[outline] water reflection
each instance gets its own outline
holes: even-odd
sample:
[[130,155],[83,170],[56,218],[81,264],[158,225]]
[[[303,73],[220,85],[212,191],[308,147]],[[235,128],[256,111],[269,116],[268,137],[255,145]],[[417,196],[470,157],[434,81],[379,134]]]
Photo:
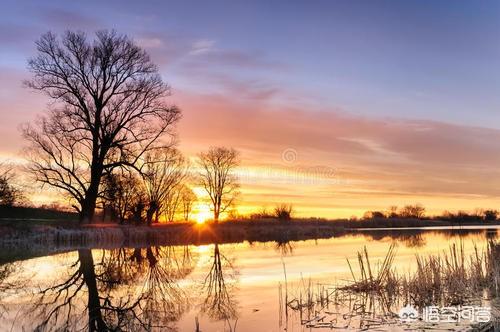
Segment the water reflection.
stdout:
[[284,256],[293,255],[294,245],[292,241],[290,240],[289,235],[288,233],[284,233],[280,235],[280,236],[275,242],[275,250],[281,254],[281,256]]
[[235,287],[234,283],[237,273],[232,261],[222,254],[219,248],[219,244],[217,242],[214,247],[211,266],[208,273],[205,278],[202,285],[202,292],[204,299],[201,308],[202,313],[207,314],[211,319],[229,321],[238,319],[237,306],[234,298],[234,294]]
[[14,294],[20,289],[24,288],[26,284],[26,281],[16,277],[20,272],[21,268],[21,264],[16,262],[12,263],[7,263],[0,266],[0,318],[6,313],[7,309],[4,303],[3,299],[9,295]]
[[412,230],[401,230],[393,229],[391,230],[374,230],[361,232],[365,237],[371,241],[379,241],[390,240],[403,245],[408,248],[421,248],[428,245],[426,238],[430,236],[438,236],[442,238],[446,241],[450,241],[454,239],[464,239],[473,236],[483,236],[487,239],[495,239],[497,236],[497,230],[473,229],[453,229],[445,230],[447,229],[432,231],[416,229]]
[[[399,248],[397,262],[406,269],[415,253],[433,253],[443,250],[452,241],[464,241],[470,250],[473,243],[484,244],[486,240],[497,236],[496,230],[486,232],[482,230],[442,231],[385,231],[361,232],[347,236],[323,240],[293,241],[286,234],[270,243],[223,244],[219,241],[205,246],[146,246],[133,248],[97,249],[80,249],[66,253],[0,265],[0,309],[0,327],[13,325],[13,331],[33,330],[46,331],[80,330],[99,331],[174,331],[197,330],[206,332],[215,331],[234,331],[237,324],[239,331],[255,331],[255,326],[265,326],[268,331],[278,331],[278,285],[283,279],[283,262],[286,262],[287,277],[291,284],[303,278],[313,278],[314,282],[332,283],[336,280],[348,278],[350,274],[345,259],[367,244],[376,259],[384,255],[389,245],[396,242]],[[382,303],[375,303],[369,298],[347,299],[355,310],[350,310],[370,322],[374,307]],[[392,298],[387,298],[378,310],[383,312],[396,307]],[[290,331],[301,326],[300,321],[290,323]],[[332,312],[342,312],[332,301]],[[339,293],[336,302],[342,302]]]
[[[87,325],[89,331],[142,330],[175,330],[171,323],[178,320],[189,307],[188,295],[179,287],[177,281],[184,278],[191,273],[194,267],[194,261],[188,247],[184,247],[181,255],[171,247],[148,247],[129,249],[121,248],[102,252],[100,263],[95,263],[93,252],[89,249],[78,250],[77,260],[69,266],[69,276],[34,295],[34,309],[40,322],[35,326],[35,330],[73,330],[75,326]],[[86,292],[85,306],[88,318],[83,317],[80,306]]]

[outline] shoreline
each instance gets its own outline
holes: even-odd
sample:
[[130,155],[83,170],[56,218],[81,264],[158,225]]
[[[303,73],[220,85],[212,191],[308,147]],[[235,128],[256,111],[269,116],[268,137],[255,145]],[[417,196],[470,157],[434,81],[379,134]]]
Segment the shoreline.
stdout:
[[60,225],[33,224],[28,227],[7,227],[4,220],[0,220],[0,249],[4,254],[0,260],[0,264],[13,261],[27,259],[43,255],[48,255],[81,249],[110,249],[122,247],[138,247],[180,245],[193,245],[224,244],[248,242],[275,242],[279,244],[285,244],[290,242],[330,238],[362,234],[369,239],[379,239],[385,237],[390,237],[397,241],[426,232],[439,232],[453,234],[465,234],[485,232],[500,229],[500,223],[477,224],[445,225],[432,221],[433,227],[427,225],[422,220],[419,227],[349,227],[341,222],[335,221],[295,221],[284,223],[273,221],[230,221],[222,222],[217,225],[213,224],[177,223],[156,225],[151,227],[109,224],[98,224],[83,226],[64,227]]
[[249,220],[223,221],[217,224],[213,223],[206,223],[202,224],[183,222],[158,224],[151,226],[140,225],[98,224],[81,225],[58,220],[36,220],[4,219],[0,219],[0,244],[10,243],[14,244],[27,242],[41,244],[55,244],[68,242],[85,244],[99,242],[105,239],[109,242],[120,242],[124,244],[147,241],[152,242],[160,241],[166,244],[179,244],[178,241],[194,244],[218,241],[227,242],[253,241],[294,240],[304,238],[326,238],[332,236],[376,231],[401,232],[406,231],[471,230],[500,229],[500,221],[488,222],[465,222],[459,223],[440,220],[396,219],[377,219],[357,221],[341,220],[326,220],[306,219],[281,222],[274,220]]

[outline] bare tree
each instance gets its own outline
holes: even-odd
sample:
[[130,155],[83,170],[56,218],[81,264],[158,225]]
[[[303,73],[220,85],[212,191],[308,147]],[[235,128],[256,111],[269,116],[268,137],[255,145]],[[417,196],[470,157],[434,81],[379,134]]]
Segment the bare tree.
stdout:
[[398,207],[394,205],[393,205],[391,206],[390,206],[387,212],[387,217],[390,218],[397,218],[398,216]]
[[188,221],[193,205],[196,200],[196,196],[192,190],[184,183],[180,183],[167,194],[165,201],[163,205],[163,209],[165,217],[168,222],[173,222],[178,214],[182,214],[183,220]]
[[210,199],[214,216],[214,221],[218,222],[221,213],[225,212],[234,202],[237,195],[239,186],[237,177],[234,173],[235,168],[239,165],[239,154],[235,149],[222,147],[212,147],[206,152],[200,153],[198,161],[201,170],[199,175],[200,183],[207,193]]
[[187,163],[185,159],[178,150],[167,148],[168,149],[157,150],[150,154],[146,154],[145,162],[141,170],[143,175],[144,183],[148,204],[146,211],[146,219],[149,226],[153,221],[158,222],[159,217],[164,209],[170,204],[169,200],[175,195],[175,188],[180,185],[187,173]]
[[117,221],[121,224],[124,224],[125,220],[131,217],[134,205],[142,194],[143,189],[140,182],[132,172],[124,172],[122,173],[109,173],[104,176],[102,186],[102,192],[101,196],[103,207],[103,211],[110,210],[112,213],[112,221]]
[[284,203],[276,206],[274,210],[274,214],[276,218],[282,222],[286,222],[291,220],[292,218],[293,210],[293,206],[290,204],[284,204]]
[[180,116],[178,108],[166,104],[165,97],[170,95],[169,86],[163,82],[156,67],[145,52],[126,36],[107,31],[97,31],[95,40],[88,40],[84,33],[68,31],[59,39],[50,32],[42,36],[36,43],[38,54],[27,63],[34,79],[25,83],[28,87],[43,92],[53,100],[50,110],[33,125],[26,125],[23,130],[24,135],[31,144],[29,155],[31,162],[30,169],[39,182],[61,189],[75,202],[74,206],[80,214],[80,223],[89,223],[93,219],[102,175],[117,167],[136,167],[139,159],[159,146],[172,145],[174,141],[173,126]]
[[14,179],[15,175],[13,167],[9,165],[4,164],[0,164],[0,206],[5,206],[10,207],[18,204],[23,201],[24,197],[22,190],[14,184]]
[[399,214],[400,217],[405,218],[414,218],[418,219],[424,217],[425,213],[425,209],[422,205],[417,203],[418,204],[411,205],[407,205],[402,208]]
[[182,185],[180,184],[179,184],[170,191],[167,195],[165,199],[163,208],[164,214],[166,218],[166,221],[171,222],[173,222],[179,210],[181,202],[181,189]]
[[185,185],[183,185],[181,189],[181,199],[183,218],[185,221],[189,221],[190,215],[193,208],[194,203],[196,202],[197,198],[195,194],[192,189]]

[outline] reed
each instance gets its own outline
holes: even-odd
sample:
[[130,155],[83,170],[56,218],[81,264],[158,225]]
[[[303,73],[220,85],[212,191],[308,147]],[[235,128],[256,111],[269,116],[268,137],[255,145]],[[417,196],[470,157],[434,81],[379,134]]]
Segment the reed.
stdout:
[[347,258],[347,263],[354,281],[350,284],[341,288],[341,289],[356,292],[370,292],[375,291],[390,290],[397,286],[398,282],[398,279],[392,266],[396,253],[396,245],[392,244],[389,249],[382,264],[375,271],[371,262],[366,245],[362,251],[357,253],[357,259],[360,271],[357,278],[352,267],[351,262]]
[[[398,274],[393,266],[396,253],[396,246],[391,244],[383,261],[377,264],[373,262],[366,247],[356,255],[358,268],[355,273],[354,264],[347,258],[347,264],[351,272],[352,280],[342,285],[337,284],[329,286],[319,284],[315,285],[310,279],[301,281],[293,297],[287,290],[284,304],[286,311],[290,310],[299,314],[302,325],[309,327],[346,328],[355,321],[358,326],[374,327],[397,322],[397,310],[407,304],[420,308],[428,305],[447,306],[481,304],[485,290],[488,294],[488,300],[500,301],[500,243],[490,240],[485,250],[479,250],[475,245],[473,253],[469,255],[465,253],[463,245],[452,244],[449,249],[440,254],[425,256],[417,255],[415,271],[405,274]],[[346,311],[342,312],[343,307]]]

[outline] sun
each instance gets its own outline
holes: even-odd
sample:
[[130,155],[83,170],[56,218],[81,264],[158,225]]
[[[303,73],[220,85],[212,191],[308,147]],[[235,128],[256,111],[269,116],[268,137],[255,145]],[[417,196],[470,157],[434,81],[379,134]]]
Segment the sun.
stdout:
[[198,224],[202,224],[204,223],[212,217],[212,214],[209,208],[204,206],[200,206],[195,216],[195,219]]

